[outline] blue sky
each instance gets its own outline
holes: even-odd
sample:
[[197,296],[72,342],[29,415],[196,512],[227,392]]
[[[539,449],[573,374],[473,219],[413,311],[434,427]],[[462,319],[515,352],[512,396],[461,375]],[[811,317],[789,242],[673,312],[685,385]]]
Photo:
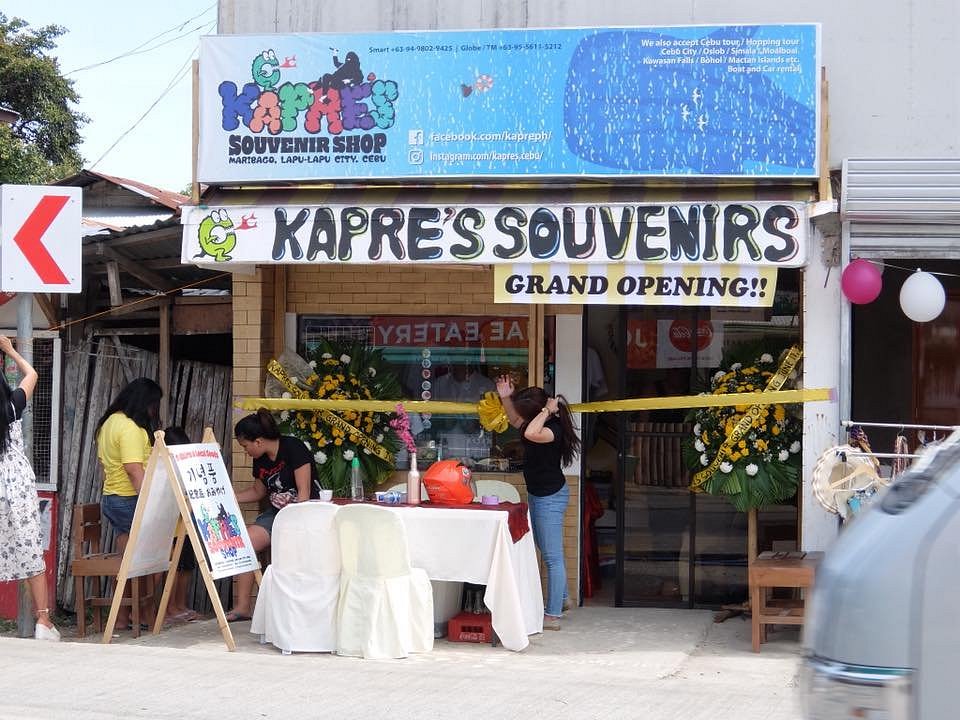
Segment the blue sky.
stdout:
[[[216,3],[212,0],[166,0],[156,3],[131,2],[127,0],[43,0],[4,0],[0,13],[26,20],[33,27],[56,23],[67,28],[54,53],[64,74],[121,55],[160,35],[141,49],[162,46],[96,67],[69,74],[81,99],[77,109],[91,119],[83,128],[81,152],[88,169],[142,116],[164,91],[190,57],[196,57],[199,36],[215,33]],[[188,69],[157,105],[92,169],[132,179],[177,192],[191,181],[191,81]]]

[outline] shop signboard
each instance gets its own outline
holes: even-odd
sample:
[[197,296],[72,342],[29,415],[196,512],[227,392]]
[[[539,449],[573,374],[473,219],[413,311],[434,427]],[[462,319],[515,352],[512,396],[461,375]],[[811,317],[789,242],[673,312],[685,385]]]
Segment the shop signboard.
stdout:
[[744,267],[799,267],[805,263],[808,240],[805,206],[801,202],[634,203],[531,205],[437,205],[275,204],[255,206],[205,206],[183,208],[182,262],[216,266],[227,264],[362,264],[431,263],[505,265],[527,263],[686,265],[738,265]]
[[561,178],[606,177],[813,178],[818,176],[820,44],[818,24],[779,24],[445,31],[354,34],[219,35],[202,38],[200,59],[198,179],[211,184],[276,181],[459,178]]

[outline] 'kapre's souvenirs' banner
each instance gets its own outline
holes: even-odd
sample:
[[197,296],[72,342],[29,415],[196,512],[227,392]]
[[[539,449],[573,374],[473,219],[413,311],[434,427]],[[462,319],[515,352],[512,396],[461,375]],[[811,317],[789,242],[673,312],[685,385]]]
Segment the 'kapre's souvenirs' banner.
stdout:
[[224,35],[201,38],[199,112],[200,116],[199,181],[206,183],[334,179],[540,176],[545,177],[613,176],[812,177],[818,176],[819,30],[818,24],[513,30],[360,34]]
[[735,264],[744,266],[797,267],[805,264],[807,237],[804,203],[785,202],[742,202],[728,203],[573,204],[550,206],[520,205],[387,205],[383,206],[327,205],[208,206],[183,208],[184,238],[182,248],[182,262],[200,264],[336,263],[343,264],[440,263],[502,264],[547,262],[556,263]]

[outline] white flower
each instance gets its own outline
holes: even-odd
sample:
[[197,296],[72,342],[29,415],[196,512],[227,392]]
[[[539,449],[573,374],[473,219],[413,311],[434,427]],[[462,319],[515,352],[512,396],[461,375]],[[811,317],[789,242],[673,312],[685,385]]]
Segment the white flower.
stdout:
[[300,380],[299,379],[297,376],[290,376],[290,378],[291,382],[296,383]]
[[332,358],[332,354],[328,353],[323,353],[322,355],[322,359],[326,360]]
[[349,461],[350,461],[354,458],[355,454],[353,450],[347,450],[343,451],[343,456],[344,460]]
[[730,366],[730,369],[734,371],[738,370],[742,368],[742,364],[740,363],[735,363]]
[[378,443],[382,443],[384,439],[384,435],[381,433],[376,436],[376,442]]
[[760,356],[759,361],[762,363],[771,363],[773,362],[773,358],[770,354],[766,353],[765,353]]
[[746,466],[745,471],[749,477],[755,476],[759,469],[757,465],[753,463],[750,463]]
[[317,364],[315,360],[312,360],[308,363],[311,368],[314,369],[316,368]]
[[325,464],[327,458],[326,454],[319,450],[314,456],[314,458],[318,464]]
[[292,396],[290,392],[283,392],[281,397],[285,399],[290,399]]
[[694,446],[697,451],[702,452],[705,450],[705,446],[703,442],[699,439],[695,441]]
[[693,430],[693,435],[699,437],[701,434],[702,429],[700,423],[698,423],[694,425]]
[[706,454],[704,452],[700,457],[700,462],[702,466],[705,466],[709,464],[709,460]]
[[725,373],[722,371],[718,371],[718,372],[714,374],[713,379],[714,382],[718,382],[724,377]]
[[376,376],[377,372],[375,368],[370,367],[366,370],[371,378]]
[[372,454],[370,450],[368,448],[364,447],[363,450],[364,453],[370,455],[368,454]]
[[781,450],[778,454],[778,459],[780,462],[784,462],[788,460],[790,453],[786,450]]
[[284,422],[288,420],[290,416],[290,412],[287,410],[283,410],[280,414],[280,419]]
[[733,466],[729,461],[725,461],[720,464],[720,469],[723,473],[727,474],[731,472],[733,468]]
[[340,362],[344,364],[349,364],[351,360],[350,356],[345,354],[344,354],[340,356]]
[[789,448],[789,452],[795,454],[799,452],[801,448],[801,443],[798,441],[794,441]]

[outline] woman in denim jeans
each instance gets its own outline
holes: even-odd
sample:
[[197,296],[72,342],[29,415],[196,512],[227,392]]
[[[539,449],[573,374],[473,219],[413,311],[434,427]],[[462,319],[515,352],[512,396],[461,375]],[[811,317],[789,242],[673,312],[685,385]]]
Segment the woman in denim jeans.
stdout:
[[561,613],[568,605],[566,576],[563,548],[563,520],[569,498],[569,490],[563,474],[563,467],[570,465],[580,450],[580,442],[568,407],[563,397],[550,397],[541,387],[531,387],[516,391],[510,376],[500,376],[497,381],[497,389],[511,424],[520,429],[524,451],[524,475],[535,543],[540,551],[547,569],[548,587],[543,629],[559,630]]

